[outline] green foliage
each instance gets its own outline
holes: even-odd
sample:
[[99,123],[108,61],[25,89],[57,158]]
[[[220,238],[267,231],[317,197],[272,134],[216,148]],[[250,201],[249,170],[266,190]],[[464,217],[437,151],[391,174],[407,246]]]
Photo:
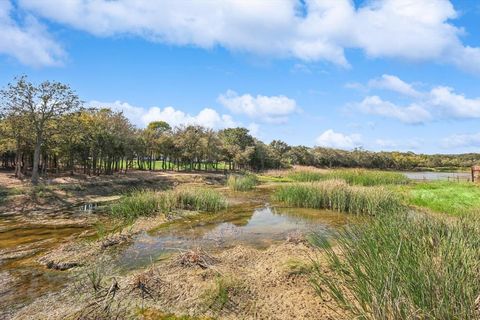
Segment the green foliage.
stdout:
[[248,174],[244,175],[230,175],[227,180],[227,184],[229,188],[235,191],[246,191],[253,190],[258,183],[258,180],[256,176],[252,174]]
[[318,171],[310,170],[301,170],[297,171],[293,171],[287,175],[287,179],[288,178],[293,181],[302,182],[311,182],[325,180],[325,174]]
[[287,177],[295,181],[302,182],[309,182],[325,180],[338,179],[345,180],[348,184],[355,185],[372,186],[376,185],[399,184],[405,184],[409,181],[407,177],[401,173],[381,171],[358,169],[341,169],[337,170],[333,170],[322,172],[315,170],[300,170],[289,173]]
[[350,314],[347,318],[370,319],[478,319],[477,303],[480,287],[478,272],[480,268],[480,220],[476,217],[470,217],[445,223],[428,215],[418,215],[410,213],[401,213],[395,216],[383,215],[375,218],[371,223],[351,226],[343,230],[333,239],[334,247],[321,236],[313,237],[312,242],[326,253],[328,263],[317,261],[314,265],[313,283],[318,293],[323,296],[327,295]]
[[358,169],[346,169],[344,170],[334,170],[329,172],[325,174],[324,179],[340,179],[345,180],[348,184],[355,185],[372,186],[377,185],[400,184],[407,184],[409,180],[403,173],[381,171]]
[[404,208],[401,198],[393,191],[384,187],[371,187],[351,186],[341,180],[329,180],[325,181],[312,183],[298,183],[281,186],[274,194],[274,199],[295,207],[300,207],[320,209],[327,209],[349,213],[358,214],[376,215],[383,213],[394,213]]
[[111,214],[116,217],[130,220],[134,220],[141,216],[150,216],[159,213],[169,213],[177,209],[211,212],[217,212],[227,207],[227,203],[224,197],[215,190],[204,188],[197,188],[193,189],[185,189],[173,190],[162,192],[157,192],[149,190],[137,190],[128,195],[121,198],[119,202],[115,203],[110,206]]
[[461,215],[476,210],[480,207],[480,186],[477,184],[465,182],[458,182],[437,181],[433,182],[419,183],[412,185],[405,189],[407,194],[408,203],[427,208],[437,212],[447,213],[454,215]]
[[215,283],[214,287],[209,290],[205,293],[204,297],[208,306],[212,309],[218,311],[225,307],[229,302],[234,294],[241,290],[241,284],[234,279],[226,277],[220,277],[220,276],[215,279]]

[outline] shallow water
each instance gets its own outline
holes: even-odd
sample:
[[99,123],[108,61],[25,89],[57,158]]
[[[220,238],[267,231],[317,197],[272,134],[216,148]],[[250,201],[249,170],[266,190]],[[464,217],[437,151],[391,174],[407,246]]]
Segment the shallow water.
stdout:
[[137,236],[133,243],[123,250],[118,257],[118,266],[123,269],[133,269],[145,266],[161,258],[168,253],[195,248],[200,248],[210,251],[216,251],[240,245],[245,245],[263,249],[274,243],[281,242],[292,236],[304,236],[312,232],[321,233],[327,235],[340,226],[347,223],[348,216],[340,213],[322,210],[275,207],[268,205],[254,207],[236,207],[215,216],[202,215],[183,219],[170,223],[155,231]]
[[[180,250],[187,250],[198,247],[214,252],[238,245],[252,246],[256,248],[265,248],[274,243],[284,241],[291,235],[305,235],[314,231],[327,235],[340,226],[347,223],[351,216],[339,213],[319,210],[277,207],[268,204],[270,190],[259,190],[238,194],[227,193],[234,205],[220,214],[201,214],[183,218],[163,225],[151,232],[138,235],[131,244],[115,249],[113,258],[119,269],[125,271],[146,266],[151,263]],[[87,204],[77,208],[45,213],[36,213],[0,214],[0,319],[9,317],[8,310],[15,310],[43,295],[59,290],[73,279],[74,272],[50,270],[36,262],[42,255],[62,243],[90,235],[94,233],[93,222],[98,221],[97,208],[95,204]]]
[[36,261],[42,254],[73,237],[92,230],[92,216],[91,205],[62,210],[57,212],[37,213],[0,214],[0,319],[7,308],[18,307],[42,295],[62,287],[68,278],[67,273],[47,269]]
[[436,180],[459,181],[471,181],[471,174],[467,172],[401,172],[408,178],[414,180],[436,181]]

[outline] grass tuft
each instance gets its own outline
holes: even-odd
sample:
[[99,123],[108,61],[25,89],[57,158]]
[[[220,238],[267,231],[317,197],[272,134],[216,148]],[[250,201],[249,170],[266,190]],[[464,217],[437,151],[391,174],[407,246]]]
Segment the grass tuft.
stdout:
[[111,214],[116,217],[129,220],[133,220],[141,216],[151,216],[158,213],[169,213],[177,209],[207,212],[217,212],[227,207],[227,201],[221,194],[214,190],[205,188],[196,188],[194,189],[186,189],[172,190],[161,192],[157,192],[149,190],[137,190],[128,195],[121,198],[119,202],[111,205]]
[[318,209],[328,209],[348,213],[374,215],[382,213],[394,213],[404,208],[401,198],[394,192],[384,187],[371,187],[351,186],[341,180],[329,180],[325,181],[312,183],[298,183],[282,186],[274,193],[274,199],[285,203],[291,206]]
[[479,319],[477,302],[480,291],[478,272],[480,268],[480,221],[478,217],[457,220],[447,223],[428,215],[402,213],[393,218],[385,214],[375,218],[371,223],[351,226],[343,230],[333,240],[335,248],[323,236],[313,237],[312,243],[326,252],[327,262],[315,262],[312,281],[318,294],[330,296],[339,306],[351,314],[350,318],[370,319]]
[[249,191],[254,189],[258,183],[258,180],[256,176],[252,174],[248,174],[244,175],[231,175],[228,177],[227,184],[229,188],[235,191]]

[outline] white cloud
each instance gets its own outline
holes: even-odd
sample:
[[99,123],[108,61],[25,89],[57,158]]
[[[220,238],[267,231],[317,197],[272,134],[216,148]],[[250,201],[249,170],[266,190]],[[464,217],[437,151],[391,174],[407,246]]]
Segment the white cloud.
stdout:
[[384,74],[380,78],[376,78],[369,81],[368,86],[373,88],[377,88],[389,90],[408,96],[415,97],[420,97],[421,93],[414,89],[412,85],[408,83],[404,82],[404,81],[397,77],[392,75]]
[[289,115],[297,111],[296,101],[287,97],[282,95],[276,96],[265,96],[261,95],[253,96],[249,94],[238,95],[235,91],[229,90],[224,94],[220,95],[218,98],[218,102],[227,108],[232,112],[236,114],[243,114],[253,119],[271,123],[283,123],[287,121]]
[[317,137],[316,141],[316,145],[324,147],[328,147],[342,149],[352,149],[361,145],[362,140],[360,134],[354,134],[348,135],[336,132],[331,129],[328,129],[319,136]]
[[391,102],[382,100],[379,96],[369,96],[355,106],[363,113],[382,116],[388,118],[393,118],[405,123],[414,124],[419,124],[431,120],[432,116],[428,110],[422,106],[417,104],[412,104],[406,107],[400,107]]
[[393,140],[391,139],[376,139],[373,146],[375,149],[386,150],[416,150],[420,148],[424,143],[423,139],[414,138],[412,139]]
[[445,148],[452,149],[456,148],[469,147],[474,147],[476,148],[480,147],[480,133],[475,133],[473,134],[457,134],[444,138],[442,142],[442,146]]
[[480,72],[480,49],[463,45],[461,38],[463,30],[450,22],[458,16],[450,0],[401,0],[365,1],[361,7],[355,8],[354,2],[349,0],[306,0],[304,10],[299,10],[300,2],[295,0],[275,1],[242,1],[236,0],[214,1],[189,1],[167,0],[161,2],[146,0],[71,0],[17,0],[20,7],[42,17],[99,36],[133,35],[157,42],[179,45],[192,45],[204,48],[211,48],[218,45],[233,50],[280,57],[292,57],[308,61],[324,60],[346,67],[350,66],[344,53],[346,48],[362,49],[370,57],[388,57],[419,61],[434,61],[453,64],[470,71]]
[[106,107],[116,111],[122,111],[127,118],[134,124],[140,127],[145,127],[149,122],[163,120],[172,126],[187,125],[199,125],[214,129],[219,129],[239,126],[230,115],[222,115],[213,109],[209,108],[205,108],[196,115],[191,115],[175,108],[170,106],[164,108],[152,107],[146,109],[139,107],[133,106],[125,102],[118,101],[112,102],[108,102],[90,101],[89,106],[97,108]]
[[33,16],[27,15],[23,18],[22,24],[13,18],[14,12],[14,8],[10,1],[0,1],[0,54],[8,55],[13,57],[24,64],[34,66],[50,66],[59,65],[65,56],[64,52],[60,45],[49,35],[44,26],[39,23]]
[[434,88],[430,91],[430,98],[429,103],[437,109],[437,111],[441,112],[447,116],[458,118],[480,118],[480,98],[475,98],[471,99],[467,98],[462,94],[456,94],[453,89],[448,87],[439,86]]
[[[363,113],[377,115],[389,118],[395,118],[405,123],[416,124],[434,120],[445,119],[476,119],[480,118],[480,97],[474,98],[468,98],[463,94],[456,93],[453,88],[442,86],[434,86],[430,91],[419,91],[415,89],[412,84],[407,83],[395,76],[387,75],[383,75],[382,77],[373,79],[368,82],[368,87],[385,89],[393,91],[411,99],[411,102],[406,107],[399,106],[395,103],[384,100],[378,96],[367,96],[361,102],[350,104]],[[365,87],[360,84],[356,84],[355,87],[349,86],[351,88]]]

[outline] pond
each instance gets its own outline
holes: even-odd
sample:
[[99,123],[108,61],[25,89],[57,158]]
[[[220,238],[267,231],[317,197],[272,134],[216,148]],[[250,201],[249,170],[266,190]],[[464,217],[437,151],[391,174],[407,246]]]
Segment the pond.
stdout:
[[[199,247],[212,252],[223,250],[238,245],[252,246],[261,249],[266,248],[272,244],[284,241],[289,237],[298,237],[313,232],[329,235],[334,229],[346,224],[352,217],[341,213],[319,210],[277,207],[268,203],[268,192],[260,191],[238,194],[230,208],[218,214],[200,214],[186,217],[164,224],[152,231],[139,234],[128,244],[115,249],[111,254],[117,270],[124,271],[144,267],[175,252]],[[97,207],[93,204],[88,204],[78,207],[53,212],[6,214],[0,214],[0,318],[8,318],[8,312],[31,302],[40,296],[59,290],[70,282],[75,273],[71,271],[62,271],[50,270],[38,263],[39,257],[60,244],[91,235],[95,232],[93,225],[98,220]]]
[[471,181],[471,173],[467,172],[401,172],[408,178],[413,180],[422,181],[422,180],[429,181],[443,180],[452,181]]
[[203,215],[182,219],[165,225],[151,233],[143,233],[136,237],[133,243],[121,252],[118,259],[118,267],[125,269],[134,269],[147,265],[169,253],[196,248],[200,248],[210,251],[216,251],[240,245],[250,246],[261,249],[266,248],[272,244],[285,241],[290,237],[301,237],[313,232],[320,233],[328,236],[334,229],[346,224],[351,217],[344,214],[330,211],[309,209],[273,207],[267,204],[262,206],[238,206],[218,215]]

